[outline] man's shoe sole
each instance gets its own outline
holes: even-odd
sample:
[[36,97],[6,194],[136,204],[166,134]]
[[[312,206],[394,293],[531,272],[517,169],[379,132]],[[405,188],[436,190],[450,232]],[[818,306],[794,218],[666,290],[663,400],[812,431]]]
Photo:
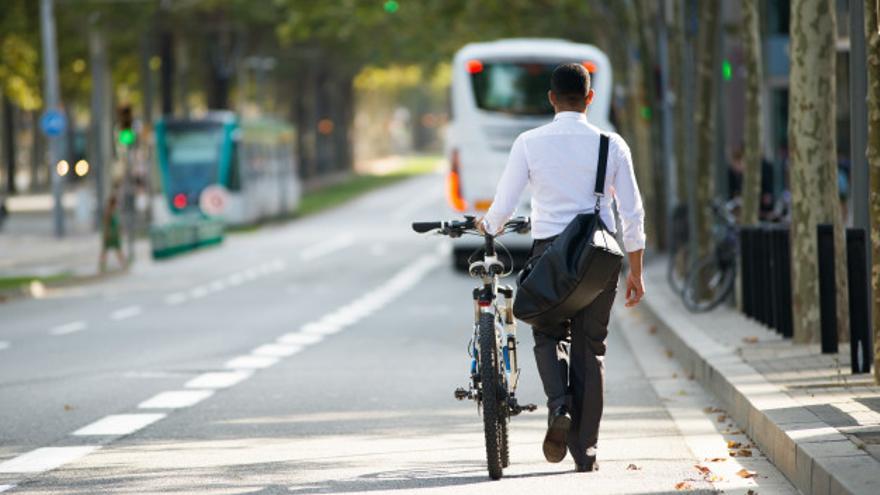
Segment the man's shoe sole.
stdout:
[[553,422],[549,427],[543,443],[543,451],[546,461],[553,463],[559,463],[564,459],[567,451],[566,440],[568,432],[571,426],[571,419],[566,416],[559,416],[553,420]]

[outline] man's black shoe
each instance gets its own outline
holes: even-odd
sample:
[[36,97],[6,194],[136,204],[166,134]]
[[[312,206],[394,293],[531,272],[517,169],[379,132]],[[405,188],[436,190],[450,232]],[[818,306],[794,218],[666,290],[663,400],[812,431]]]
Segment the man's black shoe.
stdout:
[[555,463],[561,462],[564,458],[566,454],[566,438],[571,425],[571,419],[565,406],[560,406],[553,410],[550,415],[548,421],[548,429],[543,444],[543,452],[545,457],[548,462]]
[[575,464],[575,472],[591,472],[599,470],[599,465],[595,457],[588,457],[586,464]]

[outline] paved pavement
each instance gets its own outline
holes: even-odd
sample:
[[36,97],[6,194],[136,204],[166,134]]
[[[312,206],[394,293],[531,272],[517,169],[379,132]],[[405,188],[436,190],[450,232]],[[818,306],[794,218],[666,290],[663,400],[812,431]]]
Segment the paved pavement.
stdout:
[[[93,284],[49,290],[44,299],[0,303],[0,492],[21,493],[484,493],[699,493],[797,493],[729,418],[718,418],[715,401],[671,359],[642,312],[617,308],[609,344],[606,413],[600,436],[600,472],[573,474],[570,461],[554,465],[544,463],[540,449],[546,409],[512,420],[512,464],[500,482],[487,481],[480,421],[474,405],[453,400],[453,388],[464,384],[469,360],[465,352],[471,324],[470,279],[451,271],[447,240],[411,234],[409,220],[447,218],[440,177],[428,175],[377,191],[337,209],[298,222],[231,237],[223,246],[159,263],[140,263],[124,276]],[[523,375],[518,395],[525,401],[542,402],[541,389],[530,353],[531,333],[520,329]],[[740,442],[752,457],[728,457],[728,442]]]
[[874,495],[880,492],[880,391],[870,374],[852,374],[849,362],[850,351],[848,344],[841,344],[839,354],[821,354],[819,345],[796,344],[727,306],[705,314],[689,314],[664,281],[665,267],[659,262],[648,268],[647,277],[654,291],[645,306],[656,318],[662,340],[703,384],[712,388],[735,419],[748,422],[745,429],[752,439],[768,453],[775,464],[805,493],[851,493]]

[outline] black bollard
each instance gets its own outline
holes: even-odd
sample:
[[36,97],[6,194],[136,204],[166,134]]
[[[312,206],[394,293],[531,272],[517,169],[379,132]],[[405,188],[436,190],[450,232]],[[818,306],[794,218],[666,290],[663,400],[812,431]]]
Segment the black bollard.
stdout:
[[871,342],[871,324],[869,316],[867,252],[867,241],[864,229],[851,228],[847,230],[847,253],[851,349],[851,370],[853,374],[870,372],[873,358],[873,350]]
[[769,271],[770,299],[770,310],[769,314],[770,320],[770,328],[774,329],[777,333],[781,333],[781,325],[779,307],[781,303],[781,283],[779,273],[781,270],[781,253],[779,253],[780,246],[778,245],[777,238],[779,229],[777,225],[772,225],[767,227],[767,234],[769,249],[770,267]]
[[836,298],[833,225],[822,224],[817,226],[819,285],[821,342],[822,353],[838,353],[837,319],[836,310]]
[[793,309],[791,279],[790,227],[786,225],[780,226],[776,233],[776,238],[778,258],[777,274],[779,290],[779,298],[777,307],[778,317],[780,324],[779,330],[785,338],[791,338],[793,335]]
[[749,236],[750,232],[750,227],[743,226],[740,230],[739,234],[740,240],[740,267],[742,280],[740,286],[743,315],[751,318],[752,298],[750,254]]

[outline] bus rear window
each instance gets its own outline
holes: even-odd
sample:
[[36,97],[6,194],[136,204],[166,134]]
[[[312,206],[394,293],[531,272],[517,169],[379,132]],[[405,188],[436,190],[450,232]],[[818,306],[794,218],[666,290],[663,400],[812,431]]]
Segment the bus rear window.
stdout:
[[554,111],[547,98],[551,74],[557,63],[517,62],[482,62],[482,69],[471,74],[473,91],[478,108],[488,111],[517,115],[532,115],[537,116],[552,115]]

